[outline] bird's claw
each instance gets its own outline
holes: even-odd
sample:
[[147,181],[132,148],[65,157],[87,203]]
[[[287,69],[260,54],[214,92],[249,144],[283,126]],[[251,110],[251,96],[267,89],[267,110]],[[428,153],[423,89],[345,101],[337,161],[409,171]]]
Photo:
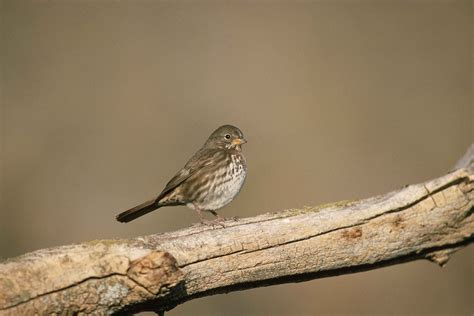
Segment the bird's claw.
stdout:
[[225,221],[225,218],[219,217],[221,218],[217,218],[214,220],[204,220],[206,219],[201,220],[201,224],[213,227],[216,226],[226,227],[224,226],[226,225],[222,222]]

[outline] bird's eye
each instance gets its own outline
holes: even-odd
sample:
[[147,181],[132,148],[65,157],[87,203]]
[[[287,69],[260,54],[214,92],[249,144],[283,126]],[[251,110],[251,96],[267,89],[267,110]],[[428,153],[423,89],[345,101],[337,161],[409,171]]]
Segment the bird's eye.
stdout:
[[224,137],[227,139],[230,139],[231,137],[231,135],[230,134],[226,134]]

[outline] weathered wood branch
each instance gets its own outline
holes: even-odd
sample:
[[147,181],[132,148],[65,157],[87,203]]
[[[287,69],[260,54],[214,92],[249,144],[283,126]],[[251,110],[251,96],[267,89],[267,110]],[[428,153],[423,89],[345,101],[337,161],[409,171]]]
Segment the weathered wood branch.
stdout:
[[294,282],[378,268],[384,266],[419,259],[428,259],[442,266],[448,261],[450,254],[474,241],[474,184],[473,163],[474,151],[473,146],[457,167],[461,168],[431,181],[406,187],[383,195],[358,201],[349,201],[311,208],[295,209],[227,222],[225,228],[198,225],[171,233],[152,235],[131,239],[101,240],[35,251],[0,263],[0,314],[22,315],[69,312],[102,313],[125,313],[144,310],[164,311],[191,299],[208,295],[287,282]]

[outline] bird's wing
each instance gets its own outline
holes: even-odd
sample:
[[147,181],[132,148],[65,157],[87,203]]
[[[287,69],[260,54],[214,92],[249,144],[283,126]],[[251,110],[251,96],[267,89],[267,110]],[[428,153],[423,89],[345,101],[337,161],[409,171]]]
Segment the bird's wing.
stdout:
[[156,200],[158,201],[175,188],[185,181],[195,173],[205,167],[211,165],[215,161],[215,157],[219,154],[219,151],[201,148],[186,164],[167,184],[163,190],[159,195]]

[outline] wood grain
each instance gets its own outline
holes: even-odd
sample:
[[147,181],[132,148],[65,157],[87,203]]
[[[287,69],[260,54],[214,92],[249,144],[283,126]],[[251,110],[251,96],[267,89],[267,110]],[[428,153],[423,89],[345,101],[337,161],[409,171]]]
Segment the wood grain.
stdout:
[[117,240],[100,240],[36,251],[0,263],[0,315],[60,313],[79,313],[120,314],[147,310],[164,311],[193,298],[268,285],[301,281],[373,269],[412,260],[427,259],[442,266],[447,263],[451,254],[474,241],[474,177],[472,165],[473,147],[461,160],[457,170],[427,182],[408,186],[386,194],[358,201],[345,201],[323,206],[294,209],[226,222],[224,227],[195,226],[169,233]]

